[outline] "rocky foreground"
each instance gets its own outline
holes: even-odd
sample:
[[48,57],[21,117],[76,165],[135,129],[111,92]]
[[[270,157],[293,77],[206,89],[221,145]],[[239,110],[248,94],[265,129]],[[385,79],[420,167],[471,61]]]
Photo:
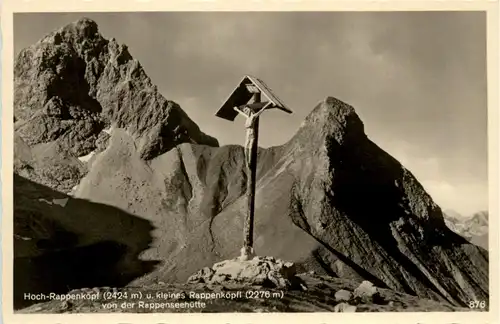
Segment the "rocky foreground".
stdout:
[[[201,312],[385,312],[466,311],[471,309],[453,306],[448,303],[419,298],[387,289],[378,288],[368,281],[358,282],[318,275],[313,272],[296,274],[294,264],[269,257],[256,257],[250,261],[227,260],[203,269],[191,276],[186,284],[166,284],[162,282],[147,287],[107,288],[80,289],[71,291],[67,300],[55,300],[34,305],[19,311],[18,313],[94,313],[124,312],[136,313]],[[72,299],[83,294],[99,296],[92,300]]]

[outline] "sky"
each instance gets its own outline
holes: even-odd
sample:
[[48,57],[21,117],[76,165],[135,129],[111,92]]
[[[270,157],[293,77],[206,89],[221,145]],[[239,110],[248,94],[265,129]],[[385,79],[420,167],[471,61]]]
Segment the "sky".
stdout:
[[14,50],[16,54],[48,33],[82,17],[87,17],[96,21],[103,36],[127,45],[132,56],[139,61],[165,98],[178,102],[203,131],[217,138],[221,144],[243,144],[245,135],[241,118],[231,122],[215,117],[215,113],[245,74],[254,75],[264,80],[293,111],[291,115],[273,109],[261,116],[259,144],[264,147],[283,144],[293,136],[303,120],[318,102],[331,95],[353,106],[364,123],[368,137],[397,159],[414,174],[442,209],[452,209],[465,216],[488,208],[486,41],[486,15],[482,12],[149,12],[130,13],[50,13],[18,14],[14,15]]

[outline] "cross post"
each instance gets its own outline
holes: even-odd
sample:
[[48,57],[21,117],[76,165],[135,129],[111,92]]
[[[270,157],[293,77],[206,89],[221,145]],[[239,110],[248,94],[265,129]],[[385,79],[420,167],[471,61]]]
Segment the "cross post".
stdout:
[[[244,234],[243,247],[241,251],[241,258],[244,259],[252,258],[255,254],[253,248],[253,235],[254,223],[255,203],[256,173],[258,146],[259,122],[260,116],[256,116],[254,121],[250,127],[252,128],[247,128],[245,153],[245,157],[247,161],[246,165],[247,183],[247,211],[244,223]],[[254,93],[253,98],[253,102],[257,104],[261,102],[261,93]]]

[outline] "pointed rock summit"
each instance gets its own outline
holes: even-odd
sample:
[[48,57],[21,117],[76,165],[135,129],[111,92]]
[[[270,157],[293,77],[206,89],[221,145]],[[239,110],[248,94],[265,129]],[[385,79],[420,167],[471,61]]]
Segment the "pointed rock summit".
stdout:
[[333,97],[327,97],[314,108],[310,114],[306,117],[299,130],[292,141],[304,141],[310,136],[315,136],[319,139],[333,138],[340,143],[366,137],[364,130],[364,125],[355,111],[353,107]]
[[[218,146],[217,140],[201,132],[199,128],[175,102],[165,99],[147,75],[139,62],[132,57],[126,45],[120,44],[114,39],[108,40],[102,37],[95,22],[84,18],[51,33],[35,44],[21,51],[15,60],[14,77],[14,104],[15,130],[25,143],[37,150],[44,152],[49,148],[65,155],[65,160],[71,160],[75,163],[54,163],[61,166],[56,171],[46,170],[38,176],[54,188],[66,191],[76,184],[85,172],[76,167],[75,158],[85,156],[97,149],[99,142],[108,135],[105,130],[110,127],[124,128],[133,138],[141,158],[148,160],[170,150],[177,145],[186,142]],[[65,170],[69,179],[58,179],[61,168]]]

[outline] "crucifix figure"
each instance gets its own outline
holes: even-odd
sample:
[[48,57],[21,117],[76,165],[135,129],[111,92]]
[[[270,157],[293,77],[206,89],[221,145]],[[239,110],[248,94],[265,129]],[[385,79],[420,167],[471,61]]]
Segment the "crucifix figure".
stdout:
[[[255,203],[255,190],[257,163],[258,140],[259,126],[259,116],[266,110],[275,108],[288,113],[292,113],[277,96],[272,93],[271,89],[260,79],[247,75],[243,79],[219,110],[217,111],[216,116],[233,122],[238,115],[245,117],[246,138],[245,147],[245,163],[247,178],[247,212],[245,216],[243,227],[243,245],[239,259],[245,261],[253,258],[255,254],[253,247],[253,235]],[[267,98],[267,102],[261,102],[261,94]]]
[[246,130],[245,153],[246,165],[249,170],[251,166],[251,151],[258,137],[258,123],[259,119],[258,118],[264,111],[267,107],[267,105],[261,109],[257,112],[254,112],[249,106],[245,106],[241,109],[235,106],[234,108],[237,112],[246,118],[245,125]]

